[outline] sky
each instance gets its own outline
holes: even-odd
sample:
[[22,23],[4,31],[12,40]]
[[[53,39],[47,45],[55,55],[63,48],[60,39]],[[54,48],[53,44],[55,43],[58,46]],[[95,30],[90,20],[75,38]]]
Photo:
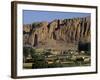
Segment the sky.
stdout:
[[83,13],[69,12],[64,12],[50,11],[41,11],[27,10],[23,10],[23,24],[31,24],[35,22],[40,22],[45,21],[49,22],[54,20],[57,19],[65,19],[72,18],[83,17],[90,16],[90,13]]

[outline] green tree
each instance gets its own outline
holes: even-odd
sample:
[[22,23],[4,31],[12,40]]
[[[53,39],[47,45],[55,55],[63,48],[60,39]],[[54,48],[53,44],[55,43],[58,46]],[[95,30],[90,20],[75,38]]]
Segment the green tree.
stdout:
[[25,47],[23,49],[23,62],[27,61],[26,60],[26,58],[29,54],[29,48]]
[[43,55],[35,54],[34,57],[34,63],[32,64],[32,68],[46,68],[47,66],[47,64],[45,60],[45,56]]
[[35,49],[31,48],[30,49],[30,53],[32,57],[35,53]]
[[51,52],[47,51],[43,53],[45,54],[43,55],[47,56],[51,55]]

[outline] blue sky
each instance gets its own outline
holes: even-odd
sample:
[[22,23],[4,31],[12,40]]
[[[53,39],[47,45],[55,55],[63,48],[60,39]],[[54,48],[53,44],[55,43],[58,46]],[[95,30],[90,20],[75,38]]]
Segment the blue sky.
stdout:
[[50,11],[41,11],[27,10],[23,10],[23,23],[26,24],[30,24],[34,22],[48,21],[49,22],[55,19],[63,19],[72,18],[83,17],[90,16],[90,13],[83,13],[69,12],[64,12]]

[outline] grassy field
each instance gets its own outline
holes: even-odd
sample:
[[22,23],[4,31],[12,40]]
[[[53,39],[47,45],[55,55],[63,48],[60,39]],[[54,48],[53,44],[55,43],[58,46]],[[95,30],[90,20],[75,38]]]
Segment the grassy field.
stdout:
[[32,63],[23,63],[23,68],[28,69],[32,69]]
[[[73,62],[68,62],[70,63],[66,63],[58,64],[60,63],[54,64],[49,64],[48,63],[47,68],[51,68],[62,67],[76,67],[81,66],[79,67],[84,66],[90,66],[92,64],[88,63],[84,63],[78,62],[77,63]],[[32,63],[24,63],[23,66],[24,69],[32,69]]]

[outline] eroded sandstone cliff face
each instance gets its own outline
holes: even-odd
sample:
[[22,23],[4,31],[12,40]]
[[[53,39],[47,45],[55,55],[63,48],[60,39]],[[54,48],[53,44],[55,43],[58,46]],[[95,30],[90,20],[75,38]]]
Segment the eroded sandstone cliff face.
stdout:
[[56,19],[51,22],[40,22],[29,24],[24,25],[23,28],[23,44],[26,45],[27,45],[27,44],[32,46],[34,47],[40,45],[46,45],[50,46],[51,45],[55,45],[53,44],[58,45],[60,43],[68,44],[66,43],[73,43],[71,44],[75,43],[77,44],[79,42],[90,42],[91,35],[90,32],[91,32],[90,27],[91,26],[90,23],[91,25],[90,21],[90,17],[88,16],[89,17],[78,18],[68,19],[60,20]]

